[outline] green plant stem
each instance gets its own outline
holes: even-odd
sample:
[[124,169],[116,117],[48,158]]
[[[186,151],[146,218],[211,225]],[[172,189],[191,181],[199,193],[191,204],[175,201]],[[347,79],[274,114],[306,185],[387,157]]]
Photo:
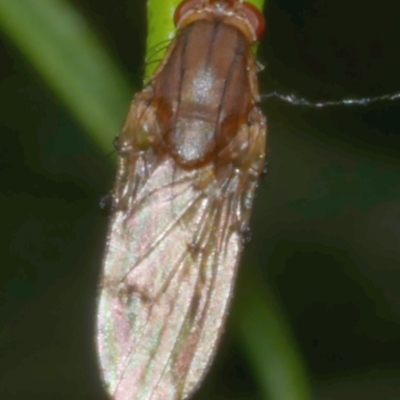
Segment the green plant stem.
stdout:
[[[180,4],[182,0],[148,0],[147,15],[148,25],[148,29],[146,45],[146,58],[145,83],[154,71],[158,64],[157,60],[161,60],[166,50],[166,45],[172,40],[175,35],[175,27],[173,23],[173,18],[176,7]],[[265,0],[246,0],[261,10],[263,10]]]

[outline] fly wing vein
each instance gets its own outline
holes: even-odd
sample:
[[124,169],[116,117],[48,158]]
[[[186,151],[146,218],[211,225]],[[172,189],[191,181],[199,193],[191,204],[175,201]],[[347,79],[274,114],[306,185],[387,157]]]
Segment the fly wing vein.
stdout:
[[[99,302],[98,337],[101,361],[106,381],[116,400],[128,399],[132,393],[143,400],[174,400],[179,397],[186,397],[193,389],[205,372],[215,348],[229,300],[241,245],[239,229],[225,226],[236,210],[225,198],[213,198],[212,193],[219,192],[213,188],[202,189],[204,193],[198,191],[193,184],[194,174],[189,171],[178,171],[172,162],[166,161],[150,175],[149,180],[137,194],[142,204],[127,220],[116,213],[111,229],[124,239],[121,244],[114,243],[111,235],[105,265],[103,290]],[[161,232],[165,232],[168,225],[168,233],[159,240]],[[181,182],[177,189],[173,187],[174,182]],[[175,190],[181,194],[175,197]],[[210,186],[218,184],[215,180]]]

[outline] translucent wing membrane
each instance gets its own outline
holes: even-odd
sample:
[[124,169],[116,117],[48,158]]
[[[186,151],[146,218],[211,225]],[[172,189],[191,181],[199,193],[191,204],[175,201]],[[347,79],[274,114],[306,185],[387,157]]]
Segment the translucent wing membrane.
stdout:
[[196,184],[205,175],[211,174],[207,167],[189,171],[178,169],[171,159],[165,159],[150,172],[146,181],[142,184],[128,210],[116,208],[113,218],[100,299],[98,331],[101,363],[109,367],[105,377],[110,392],[115,399],[142,399],[163,400],[184,398],[193,390],[209,363],[222,327],[234,280],[238,258],[242,245],[242,228],[249,216],[243,201],[254,193],[251,183],[246,192],[239,191],[240,174],[234,174],[223,181],[211,180],[206,186],[199,189]]

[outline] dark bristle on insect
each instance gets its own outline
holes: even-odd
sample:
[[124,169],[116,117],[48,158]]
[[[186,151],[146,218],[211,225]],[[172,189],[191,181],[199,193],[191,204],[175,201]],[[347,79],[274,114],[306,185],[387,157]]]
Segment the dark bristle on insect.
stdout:
[[262,173],[263,174],[260,176],[265,177],[268,175],[269,169],[269,163],[267,162],[265,162],[264,167]]
[[113,206],[113,193],[111,192],[108,193],[102,196],[99,202],[99,206],[100,212],[103,216],[109,217],[111,215]]
[[115,150],[118,151],[119,151],[120,147],[119,142],[119,135],[114,138],[112,143]]
[[247,246],[248,245],[252,242],[253,238],[253,233],[250,227],[248,225],[246,228],[242,230],[242,239],[243,245]]

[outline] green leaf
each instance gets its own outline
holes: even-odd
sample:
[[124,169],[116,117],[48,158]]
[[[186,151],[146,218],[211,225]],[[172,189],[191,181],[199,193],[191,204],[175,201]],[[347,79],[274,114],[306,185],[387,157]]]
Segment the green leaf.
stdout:
[[262,278],[258,276],[254,268],[247,266],[242,266],[239,275],[239,283],[235,297],[233,312],[233,320],[237,335],[252,370],[266,399],[275,400],[308,400],[312,399],[311,391],[303,362],[294,339],[279,307]]

